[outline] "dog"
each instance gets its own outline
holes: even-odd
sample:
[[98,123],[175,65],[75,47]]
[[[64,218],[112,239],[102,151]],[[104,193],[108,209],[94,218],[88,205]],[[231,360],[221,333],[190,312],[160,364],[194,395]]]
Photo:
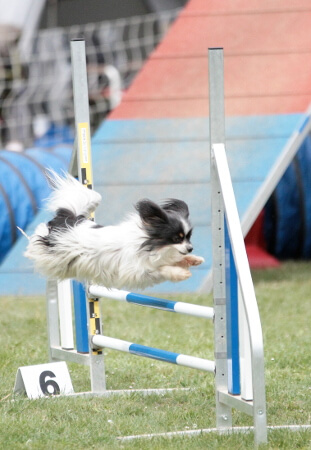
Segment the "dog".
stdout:
[[167,199],[161,206],[148,199],[141,199],[135,206],[135,212],[131,213],[118,225],[102,227],[89,218],[101,201],[101,195],[95,191],[87,188],[69,174],[63,173],[62,177],[51,171],[48,176],[52,191],[47,203],[47,209],[55,214],[54,218],[47,223],[40,223],[31,237],[24,256],[34,261],[35,270],[48,277],[59,280],[73,278],[79,281],[102,285],[108,288],[129,289],[143,289],[165,281],[177,282],[188,279],[191,275],[189,267],[198,265],[204,262],[203,258],[191,254],[193,247],[190,240],[192,232],[188,207],[184,201],[176,199]]

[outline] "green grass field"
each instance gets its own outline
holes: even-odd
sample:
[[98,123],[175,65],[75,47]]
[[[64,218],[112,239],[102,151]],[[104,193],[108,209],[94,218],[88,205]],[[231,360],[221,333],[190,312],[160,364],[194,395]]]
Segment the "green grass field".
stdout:
[[[213,449],[242,449],[253,448],[253,434],[222,436],[214,434],[168,439],[159,438],[151,440],[124,442],[117,441],[118,436],[215,427],[215,408],[213,376],[207,373],[107,350],[105,359],[108,389],[169,388],[191,387],[191,392],[181,391],[162,396],[155,395],[144,397],[134,393],[126,397],[100,398],[76,398],[60,397],[52,399],[29,400],[20,396],[14,397],[12,392],[18,367],[48,362],[45,305],[45,298],[12,298],[0,297],[0,368],[0,449],[113,449],[117,448],[142,449],[188,449],[192,448]],[[310,424],[311,420],[311,263],[284,263],[280,269],[254,272],[253,276],[261,316],[265,346],[265,363],[268,421],[268,425]],[[202,319],[181,316],[111,301],[102,300],[102,314],[105,334],[134,342],[192,355],[213,359],[213,335],[212,324]],[[274,449],[311,448],[311,431],[295,432],[282,431],[269,432],[269,443],[261,448]],[[76,392],[90,390],[88,368],[69,363],[71,378]],[[185,301],[212,306],[211,296],[193,295],[177,297]],[[234,425],[252,425],[251,418],[234,412]]]

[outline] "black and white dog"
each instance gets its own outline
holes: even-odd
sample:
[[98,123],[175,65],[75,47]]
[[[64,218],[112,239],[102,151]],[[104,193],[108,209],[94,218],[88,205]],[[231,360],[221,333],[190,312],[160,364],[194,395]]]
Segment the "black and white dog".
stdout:
[[102,200],[100,194],[85,187],[69,174],[60,176],[51,171],[49,180],[53,189],[47,204],[48,209],[57,215],[49,222],[40,224],[29,239],[29,243],[25,255],[34,261],[36,270],[48,277],[59,279],[71,278],[121,289],[142,289],[167,280],[176,281],[185,280],[191,276],[189,267],[201,264],[205,259],[190,254],[194,248],[190,241],[192,229],[189,219],[189,211],[185,202],[175,199],[166,200],[161,206],[147,199],[143,199],[136,204],[136,211],[119,224],[114,226],[100,226],[88,218]]

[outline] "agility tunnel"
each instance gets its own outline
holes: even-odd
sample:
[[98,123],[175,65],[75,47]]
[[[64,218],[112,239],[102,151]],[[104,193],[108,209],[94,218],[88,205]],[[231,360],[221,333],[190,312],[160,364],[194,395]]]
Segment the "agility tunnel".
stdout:
[[311,137],[309,134],[306,138],[276,187],[265,207],[264,228],[264,232],[267,248],[269,252],[281,260],[286,259],[311,259],[311,147]]
[[32,148],[22,152],[16,152],[0,150],[0,209],[2,213],[0,219],[0,262],[3,260],[10,249],[21,235],[17,227],[24,230],[32,221],[36,214],[42,207],[45,199],[50,194],[50,189],[46,180],[45,172],[49,168],[59,172],[67,169],[71,155],[71,145],[60,145],[49,148]]
[[[169,197],[181,198],[188,203],[194,231],[193,235],[194,253],[205,257],[205,264],[195,269],[190,279],[179,284],[164,283],[150,290],[157,293],[203,291],[210,289],[211,256],[209,154],[207,48],[224,47],[226,134],[226,147],[243,233],[245,237],[310,132],[310,95],[311,61],[310,56],[311,36],[308,31],[311,18],[311,9],[308,0],[299,0],[294,4],[289,0],[278,0],[274,2],[254,0],[235,3],[198,0],[189,0],[162,42],[151,55],[125,95],[122,102],[99,128],[93,137],[92,144],[95,189],[101,193],[103,200],[96,214],[97,223],[112,224],[131,211],[136,201],[145,196],[157,201]],[[27,243],[22,238],[15,245],[0,269],[0,285],[3,293],[42,294],[45,288],[44,279],[34,274],[30,263],[21,256]],[[36,223],[45,219],[44,215],[35,217]]]

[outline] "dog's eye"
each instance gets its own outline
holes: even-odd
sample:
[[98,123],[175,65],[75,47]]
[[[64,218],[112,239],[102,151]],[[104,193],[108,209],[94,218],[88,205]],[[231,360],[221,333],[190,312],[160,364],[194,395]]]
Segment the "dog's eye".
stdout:
[[184,234],[183,233],[179,233],[179,234],[173,237],[173,241],[176,243],[180,243],[182,242],[184,238]]

